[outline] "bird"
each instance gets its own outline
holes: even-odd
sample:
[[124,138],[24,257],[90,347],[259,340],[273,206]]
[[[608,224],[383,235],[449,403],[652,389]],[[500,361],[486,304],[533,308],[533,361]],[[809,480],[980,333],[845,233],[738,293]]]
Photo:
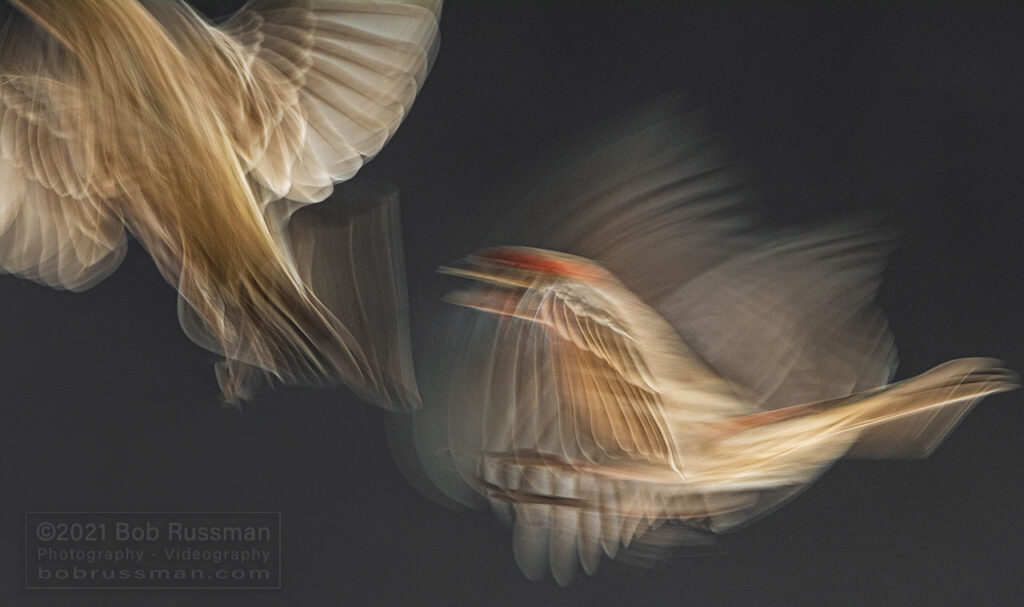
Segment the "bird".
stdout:
[[[738,209],[750,194],[721,137],[710,132],[705,115],[660,99],[569,149],[570,160],[551,169],[552,178],[535,180],[519,210],[541,228],[523,232],[533,244],[489,246],[440,270],[472,283],[449,294],[448,301],[466,312],[452,321],[451,370],[438,419],[441,448],[418,450],[429,477],[456,501],[486,504],[513,527],[513,550],[519,568],[532,581],[550,575],[567,586],[580,569],[593,576],[603,556],[614,557],[627,546],[666,541],[659,533],[680,522],[696,532],[724,533],[770,512],[805,488],[841,457],[916,458],[928,456],[981,397],[1017,388],[1018,377],[992,357],[951,360],[915,377],[893,382],[898,357],[886,318],[873,300],[895,234],[869,217],[800,229],[765,229]],[[462,484],[442,480],[453,469]]]
[[[179,318],[190,339],[224,357],[216,372],[225,401],[236,403],[251,397],[258,378],[269,376],[290,384],[344,383],[372,402],[390,409],[418,407],[419,397],[411,367],[396,191],[383,185],[345,187],[329,200],[335,183],[347,181],[385,145],[407,115],[437,55],[440,0],[253,0],[216,25],[181,1],[89,0],[10,0],[0,30],[0,269],[57,289],[84,291],[113,273],[125,255],[128,231],[147,250],[163,277],[179,292]],[[354,201],[337,200],[352,192]]]

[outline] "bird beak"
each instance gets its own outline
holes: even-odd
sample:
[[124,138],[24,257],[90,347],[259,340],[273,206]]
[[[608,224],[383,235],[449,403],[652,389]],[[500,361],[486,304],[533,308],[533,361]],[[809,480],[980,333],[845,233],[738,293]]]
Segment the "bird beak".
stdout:
[[524,270],[504,261],[499,256],[491,256],[471,255],[448,266],[443,266],[438,269],[440,273],[469,279],[489,284],[507,287],[526,288],[533,286],[536,278],[536,273]]
[[517,312],[523,293],[519,291],[490,288],[477,288],[455,291],[442,298],[445,302],[472,309],[502,316],[523,317],[523,313]]
[[521,299],[536,285],[538,273],[518,267],[489,250],[478,254],[471,255],[450,265],[439,268],[439,273],[470,279],[476,282],[475,286],[450,293],[443,299],[448,303],[503,316],[519,317],[523,313],[519,311]]

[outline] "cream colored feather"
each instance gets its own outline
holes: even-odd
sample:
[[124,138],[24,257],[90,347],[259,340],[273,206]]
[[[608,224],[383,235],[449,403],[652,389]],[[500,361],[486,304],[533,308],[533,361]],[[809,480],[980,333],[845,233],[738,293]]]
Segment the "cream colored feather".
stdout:
[[[380,241],[359,240],[362,248],[318,267],[315,280],[295,251],[318,231],[289,229],[289,218],[303,204],[325,200],[336,182],[348,179],[387,142],[406,115],[436,53],[439,3],[251,1],[220,27],[208,23],[182,2],[16,0],[4,20],[0,59],[0,268],[51,286],[81,291],[112,272],[124,254],[126,226],[150,253],[165,278],[180,291],[188,334],[228,359],[220,375],[227,399],[237,401],[253,367],[291,383],[341,381],[388,408],[415,405],[417,391],[409,366],[405,295],[393,193],[378,193],[370,226]],[[390,329],[379,335],[349,325],[367,320],[334,308],[317,293],[336,276],[352,276],[355,263],[387,263],[382,273],[359,273],[360,288],[389,297],[374,302],[373,311]],[[349,227],[369,205],[362,199],[361,210],[333,211],[323,218]]]

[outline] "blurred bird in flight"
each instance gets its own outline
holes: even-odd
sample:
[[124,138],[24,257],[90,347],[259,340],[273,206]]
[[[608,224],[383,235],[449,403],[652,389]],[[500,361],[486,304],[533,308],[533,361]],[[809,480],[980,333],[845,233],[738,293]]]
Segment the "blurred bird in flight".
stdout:
[[226,357],[217,374],[227,401],[248,397],[258,369],[288,383],[344,382],[370,400],[389,408],[413,407],[419,400],[409,356],[406,298],[395,191],[384,187],[354,186],[346,192],[355,198],[299,209],[329,197],[336,182],[348,180],[383,147],[405,117],[437,53],[439,0],[271,0],[250,2],[216,27],[179,0],[10,0],[0,32],[0,268],[55,288],[82,291],[109,275],[124,257],[126,227],[150,253],[164,278],[178,289],[180,321],[192,340]]
[[[514,525],[514,552],[521,570],[533,580],[551,571],[559,584],[567,584],[579,568],[593,575],[603,553],[613,557],[634,540],[664,542],[655,531],[669,521],[683,521],[695,530],[721,532],[753,519],[793,496],[842,456],[898,458],[928,456],[980,397],[1016,387],[1017,377],[992,358],[954,359],[912,379],[891,384],[897,361],[892,337],[874,298],[893,235],[866,222],[809,230],[774,231],[757,228],[735,208],[748,194],[719,138],[711,135],[695,113],[680,113],[673,104],[660,104],[590,140],[521,200],[522,213],[540,230],[522,236],[537,247],[499,247],[482,250],[442,271],[475,281],[448,299],[473,311],[460,317],[450,380],[433,440],[428,427],[418,435],[424,468],[442,490],[462,503],[485,498],[496,512]],[[443,477],[454,468],[463,485]]]

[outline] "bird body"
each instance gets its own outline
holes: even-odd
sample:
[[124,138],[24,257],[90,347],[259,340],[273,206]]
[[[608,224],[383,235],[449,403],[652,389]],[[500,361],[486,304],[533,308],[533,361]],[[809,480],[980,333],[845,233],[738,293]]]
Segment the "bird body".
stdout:
[[[673,326],[599,265],[590,260],[550,251],[520,247],[485,250],[443,271],[477,281],[477,286],[451,295],[451,302],[512,320],[499,331],[498,341],[526,352],[508,382],[535,387],[513,395],[503,424],[488,420],[477,472],[479,486],[497,510],[514,510],[519,562],[529,577],[542,576],[549,560],[559,582],[569,580],[578,558],[590,574],[596,567],[599,543],[610,555],[640,532],[672,519],[696,520],[719,532],[754,517],[806,484],[854,446],[865,432],[893,423],[913,422],[918,435],[904,440],[927,454],[953,427],[935,414],[951,411],[959,415],[982,396],[1016,388],[1016,376],[991,358],[953,360],[915,378],[841,397],[762,411],[747,391],[716,373],[678,334]],[[491,376],[491,397],[501,404],[503,381]],[[524,347],[532,335],[545,344],[539,349]],[[550,381],[550,389],[534,388]]]
[[447,298],[460,307],[448,328],[451,366],[437,390],[438,415],[417,426],[416,445],[427,476],[449,497],[466,505],[488,505],[513,527],[513,546],[519,568],[532,580],[551,572],[560,584],[568,584],[579,568],[593,575],[603,553],[613,558],[623,547],[688,541],[668,536],[681,528],[722,532],[756,519],[796,495],[841,457],[912,458],[928,456],[982,396],[1016,388],[1016,376],[994,359],[965,357],[901,382],[893,382],[897,361],[893,338],[875,297],[894,233],[868,218],[815,228],[764,228],[739,207],[752,193],[722,137],[706,129],[706,118],[670,99],[653,103],[567,149],[568,162],[548,161],[552,171],[510,191],[515,214],[488,241],[529,245],[485,248],[441,271],[473,282]]
[[[642,473],[651,480],[671,480],[682,487],[705,490],[737,484],[754,489],[797,481],[834,458],[824,446],[837,440],[849,446],[864,429],[1013,387],[1014,375],[990,359],[965,359],[947,363],[913,379],[843,397],[762,411],[743,389],[718,375],[686,344],[669,322],[627,290],[625,286],[594,262],[576,257],[573,263],[589,265],[585,281],[565,275],[539,275],[526,287],[522,277],[523,260],[535,255],[537,267],[551,267],[544,259],[558,254],[549,251],[517,249],[514,258],[519,297],[506,301],[506,307],[488,306],[490,285],[459,293],[450,300],[461,305],[502,315],[510,315],[543,328],[545,339],[554,342],[554,347],[584,351],[606,361],[604,388],[615,390],[613,381],[640,386],[658,396],[658,414],[649,425],[637,424],[638,410],[621,407],[623,428],[592,426],[588,430],[617,432],[631,437],[662,432],[667,455],[638,452],[643,466],[630,469],[633,475],[645,465],[652,468]],[[470,273],[459,267],[445,269],[450,273],[503,284],[501,271],[508,249],[495,249],[470,257]],[[601,395],[596,384],[582,390],[575,406],[594,408],[604,406],[599,397],[628,399],[640,392]],[[565,366],[557,370],[567,375],[595,373],[596,369]],[[573,390],[568,378],[561,378],[560,391]],[[800,468],[789,476],[777,473],[800,463]],[[748,463],[734,462],[730,454],[751,457]]]

